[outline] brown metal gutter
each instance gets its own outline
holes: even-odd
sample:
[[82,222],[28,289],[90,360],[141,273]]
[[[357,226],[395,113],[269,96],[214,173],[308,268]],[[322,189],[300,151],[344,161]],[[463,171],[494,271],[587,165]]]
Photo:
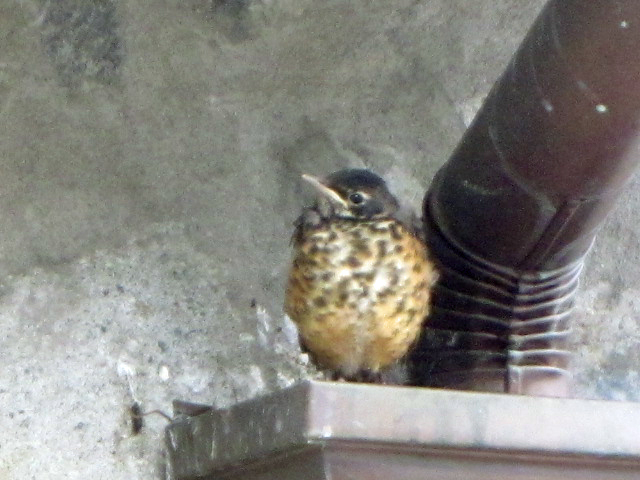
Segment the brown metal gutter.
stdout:
[[224,409],[177,420],[167,430],[169,478],[173,480],[201,479],[285,480],[292,479],[371,480],[396,478],[406,480],[431,478],[442,480],[471,479],[475,480],[586,479],[628,480],[640,478],[640,404],[545,398],[412,388],[324,382],[306,382],[285,390]]

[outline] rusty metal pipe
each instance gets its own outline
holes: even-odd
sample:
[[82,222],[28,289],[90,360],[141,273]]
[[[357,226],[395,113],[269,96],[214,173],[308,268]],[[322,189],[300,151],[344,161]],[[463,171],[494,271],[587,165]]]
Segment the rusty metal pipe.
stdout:
[[437,175],[424,201],[424,217],[429,243],[442,268],[442,277],[435,289],[433,315],[409,362],[413,384],[478,390],[561,396],[569,393],[568,353],[566,349],[570,314],[582,264],[597,231],[635,169],[640,158],[640,2],[636,0],[549,0],[452,156]]

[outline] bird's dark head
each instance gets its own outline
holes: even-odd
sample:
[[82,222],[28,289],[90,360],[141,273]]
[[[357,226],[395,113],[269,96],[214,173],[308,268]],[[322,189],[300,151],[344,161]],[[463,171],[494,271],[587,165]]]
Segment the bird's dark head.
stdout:
[[344,169],[331,174],[323,178],[317,178],[306,174],[302,177],[314,186],[319,193],[317,206],[323,216],[330,216],[334,215],[343,218],[363,220],[388,217],[394,214],[398,209],[398,203],[394,196],[390,193],[383,179],[377,175],[365,169]]

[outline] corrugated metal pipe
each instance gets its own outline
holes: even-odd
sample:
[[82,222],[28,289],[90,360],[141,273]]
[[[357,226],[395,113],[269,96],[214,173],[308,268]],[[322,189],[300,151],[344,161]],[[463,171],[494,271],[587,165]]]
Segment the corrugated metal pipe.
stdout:
[[636,0],[551,0],[544,8],[501,78],[496,84],[454,153],[437,175],[425,199],[424,210],[428,240],[443,273],[434,293],[433,315],[410,361],[413,384],[473,390],[559,396],[567,395],[570,388],[568,338],[570,331],[569,317],[580,271],[593,239],[640,160],[640,2]]

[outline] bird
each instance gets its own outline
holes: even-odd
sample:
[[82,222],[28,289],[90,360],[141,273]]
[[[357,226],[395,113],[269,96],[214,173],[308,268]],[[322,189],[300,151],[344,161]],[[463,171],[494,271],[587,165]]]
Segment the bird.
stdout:
[[424,242],[412,222],[401,221],[399,203],[382,178],[368,169],[347,168],[321,178],[306,174],[301,177],[314,187],[317,195],[313,205],[304,208],[296,221],[291,241],[294,250],[285,293],[284,311],[297,326],[301,345],[320,369],[331,373],[333,379],[375,383],[384,371],[389,369],[405,356],[416,341],[429,310],[430,293],[437,276],[437,270]]

